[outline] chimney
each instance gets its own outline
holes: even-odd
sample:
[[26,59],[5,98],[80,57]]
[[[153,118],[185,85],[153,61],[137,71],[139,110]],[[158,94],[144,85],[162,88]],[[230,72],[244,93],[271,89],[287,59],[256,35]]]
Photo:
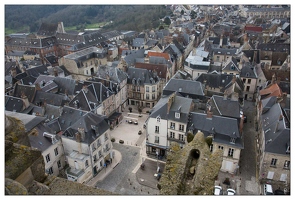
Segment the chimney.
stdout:
[[29,107],[30,105],[28,98],[24,93],[23,91],[21,95],[21,96],[24,106],[23,105],[24,109],[25,109]]
[[227,100],[228,99],[228,95],[225,91],[224,93],[223,100]]
[[57,32],[61,33],[65,33],[63,22],[58,22],[58,25]]
[[170,111],[170,109],[174,101],[175,95],[177,93],[174,92],[169,98],[167,104],[167,115]]
[[212,120],[213,112],[211,112],[211,106],[209,106],[208,109],[206,119]]
[[83,85],[82,89],[86,94],[88,91],[87,85]]
[[219,43],[220,48],[222,48],[223,40],[223,34],[221,34],[220,39],[220,45]]
[[231,95],[231,101],[238,101],[239,97],[239,94],[237,92],[233,92]]
[[80,136],[81,140],[79,141],[84,141],[85,139],[85,129],[81,127],[79,127],[78,130],[78,134],[80,134]]
[[58,76],[58,72],[56,68],[54,68],[53,73],[54,71],[54,76],[57,77]]
[[240,120],[239,127],[239,131],[242,135],[243,130],[244,120],[244,116],[243,114]]
[[13,68],[11,70],[11,76],[14,78],[17,74],[16,70],[17,69]]

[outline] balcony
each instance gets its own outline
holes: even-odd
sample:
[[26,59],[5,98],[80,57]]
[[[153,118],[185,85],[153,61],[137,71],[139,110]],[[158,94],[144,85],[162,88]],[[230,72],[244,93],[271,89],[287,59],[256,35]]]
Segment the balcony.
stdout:
[[174,126],[170,126],[170,130],[171,129],[175,130],[175,127]]

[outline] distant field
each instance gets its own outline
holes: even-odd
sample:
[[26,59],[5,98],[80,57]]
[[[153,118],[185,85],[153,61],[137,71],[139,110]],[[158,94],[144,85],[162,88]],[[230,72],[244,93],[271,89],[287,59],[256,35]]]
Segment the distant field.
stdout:
[[[87,24],[86,25],[85,29],[95,29],[101,27],[99,26],[104,26],[104,25],[108,23],[106,22],[100,22],[102,23]],[[77,30],[77,27],[79,26],[71,26],[69,27],[65,27],[65,31],[70,31]]]

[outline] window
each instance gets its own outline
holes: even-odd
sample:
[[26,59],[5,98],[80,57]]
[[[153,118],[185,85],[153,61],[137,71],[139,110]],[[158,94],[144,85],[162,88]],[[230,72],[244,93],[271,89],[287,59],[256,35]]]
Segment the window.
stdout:
[[212,144],[208,147],[210,148],[210,152],[214,151],[213,150],[213,144]]
[[246,81],[245,77],[243,80],[244,84]]
[[86,160],[85,163],[85,167],[88,167],[88,160]]
[[50,154],[47,154],[46,157],[46,161],[47,163],[50,162]]
[[149,100],[149,94],[146,94],[146,99]]
[[223,146],[218,146],[219,149],[223,150]]
[[228,155],[229,157],[233,157],[234,149],[230,148],[229,147]]
[[152,99],[155,99],[155,94],[152,94]]
[[290,169],[290,161],[286,160],[284,164],[284,169]]
[[160,122],[161,117],[160,119],[159,115],[156,119],[157,119],[157,122]]
[[54,149],[55,155],[56,157],[58,154],[58,147]]
[[274,167],[276,166],[277,159],[273,158],[271,161],[271,166]]
[[97,160],[97,158],[95,154],[93,157],[94,162],[98,161]]
[[97,147],[98,149],[101,145],[100,140],[97,140]]
[[170,129],[175,129],[175,123],[171,122],[170,125]]
[[158,133],[159,133],[159,126],[155,126],[155,132]]
[[220,57],[219,56],[215,57],[218,59],[215,60],[219,61]]
[[140,91],[140,86],[137,86],[137,91]]
[[184,131],[184,125],[179,125],[179,129],[180,131]]
[[184,135],[183,134],[179,134],[179,140],[184,141]]
[[61,168],[61,161],[59,160],[58,159],[57,164],[58,168]]
[[175,133],[174,132],[170,132],[170,138],[175,138]]
[[92,147],[92,151],[95,151],[96,150],[95,145],[93,142]]
[[250,86],[247,86],[246,89],[246,91],[249,91],[250,90]]
[[261,83],[261,79],[259,79],[258,82]]
[[53,168],[51,166],[48,170],[48,174],[53,174]]
[[251,84],[251,79],[248,79],[248,84]]
[[152,86],[152,92],[155,92],[155,86]]
[[231,141],[229,142],[234,144],[235,142],[235,138],[231,138],[230,140]]
[[105,141],[109,140],[108,139],[108,137],[106,133],[105,135]]
[[149,92],[149,88],[150,87],[146,86],[146,92]]
[[159,137],[157,136],[155,136],[155,143],[159,143]]
[[100,159],[102,156],[102,154],[101,149],[98,153]]
[[176,112],[175,114],[175,118],[179,119],[180,117],[180,113]]

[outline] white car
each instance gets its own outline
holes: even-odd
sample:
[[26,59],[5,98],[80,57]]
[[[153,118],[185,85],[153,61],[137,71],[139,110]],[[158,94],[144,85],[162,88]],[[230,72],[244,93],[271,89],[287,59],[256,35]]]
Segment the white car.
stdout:
[[229,189],[231,188],[227,189],[227,195],[235,195],[236,193],[237,192],[233,189]]
[[223,194],[222,187],[220,186],[214,186],[214,195],[222,195]]

